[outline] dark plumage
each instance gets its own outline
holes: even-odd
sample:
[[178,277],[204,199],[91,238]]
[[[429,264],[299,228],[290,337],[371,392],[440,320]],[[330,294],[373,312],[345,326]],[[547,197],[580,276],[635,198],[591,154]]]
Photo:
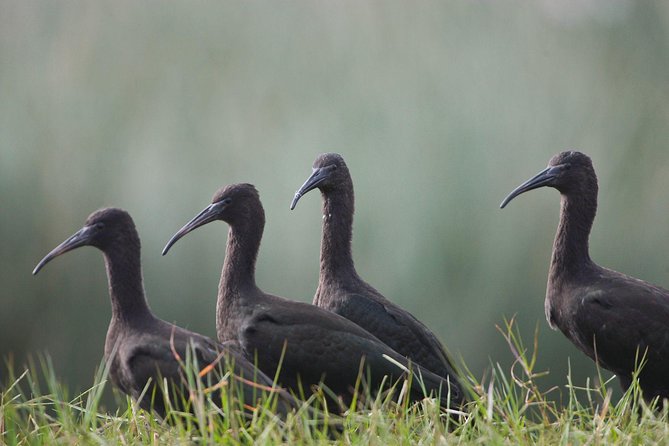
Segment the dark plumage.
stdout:
[[[233,343],[222,345],[206,337],[175,326],[156,317],[149,308],[144,292],[140,256],[140,240],[130,215],[126,211],[107,207],[90,215],[81,229],[49,253],[33,270],[34,275],[49,261],[66,252],[85,245],[94,246],[103,252],[107,271],[112,309],[112,316],[105,343],[104,356],[106,362],[110,363],[109,374],[114,385],[138,401],[141,407],[147,410],[152,408],[160,417],[165,417],[167,411],[163,395],[153,384],[165,379],[176,393],[170,394],[170,401],[177,409],[183,409],[180,403],[189,396],[183,385],[182,368],[174,355],[178,354],[184,362],[193,351],[201,368],[212,365],[214,369],[203,378],[206,384],[217,384],[228,370],[233,370],[235,375],[225,378],[228,384],[222,387],[232,402],[233,397],[249,409],[257,403],[265,388],[272,387],[272,381],[243,357]],[[279,393],[276,411],[283,415],[298,406],[293,398],[283,390],[273,389]],[[145,396],[139,399],[149,379],[152,384]]]
[[313,165],[313,172],[296,194],[291,204],[291,209],[295,208],[298,200],[306,193],[316,188],[320,189],[323,200],[323,225],[320,260],[320,276],[313,304],[338,314],[360,325],[396,351],[442,377],[448,377],[453,385],[459,385],[456,371],[445,349],[432,331],[407,311],[390,301],[360,277],[355,269],[351,250],[352,228],[354,209],[354,191],[350,173],[341,155],[334,153],[326,153],[318,156]]
[[[395,379],[405,376],[404,371],[386,357],[421,375],[428,392],[440,391],[442,406],[452,405],[448,400],[449,392],[453,403],[462,400],[462,394],[458,386],[451,384],[449,391],[448,382],[428,371],[409,364],[407,360],[364,329],[343,317],[314,306],[265,293],[255,285],[255,265],[265,222],[264,212],[256,189],[250,183],[226,186],[215,194],[212,203],[174,235],[164,249],[163,254],[179,239],[196,228],[215,220],[222,220],[230,225],[225,258],[219,288],[217,307],[217,331],[219,340],[238,340],[247,358],[257,358],[259,368],[272,376],[281,362],[279,382],[295,391],[307,390],[321,382],[348,403],[357,380],[362,358],[369,371],[368,382],[371,389],[378,389],[385,375]],[[420,399],[424,395],[415,377],[409,394],[412,400]],[[285,346],[285,356],[281,358]]]
[[589,234],[596,214],[598,186],[591,158],[574,150],[558,154],[551,159],[547,168],[512,191],[502,203],[501,208],[521,193],[544,186],[553,187],[561,193],[560,219],[554,243],[548,279],[545,307],[547,320],[552,328],[557,328],[584,353],[603,367],[616,373],[624,390],[630,386],[633,372],[644,355],[646,362],[638,376],[645,400],[669,397],[669,291],[643,281],[597,265],[590,259],[588,244]]

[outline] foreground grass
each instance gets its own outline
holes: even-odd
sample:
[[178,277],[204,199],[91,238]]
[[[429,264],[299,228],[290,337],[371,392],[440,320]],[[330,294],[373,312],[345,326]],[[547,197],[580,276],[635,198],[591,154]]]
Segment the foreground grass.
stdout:
[[[304,408],[284,421],[274,417],[269,407],[260,407],[251,420],[242,421],[234,413],[220,418],[220,408],[204,403],[194,414],[172,413],[167,423],[140,409],[129,399],[120,397],[121,408],[111,415],[99,407],[101,395],[107,383],[105,370],[101,368],[91,389],[72,398],[58,381],[47,358],[30,366],[23,372],[9,377],[0,394],[0,444],[14,445],[25,444],[219,444],[257,443],[266,444],[323,444],[335,441],[347,444],[381,445],[404,444],[547,444],[669,444],[668,410],[657,410],[639,401],[638,387],[633,386],[617,403],[612,402],[606,383],[598,387],[577,388],[568,381],[561,390],[567,399],[564,407],[557,407],[537,385],[545,373],[535,372],[536,342],[529,350],[525,346],[511,322],[502,330],[517,361],[508,371],[495,364],[487,380],[478,382],[470,376],[471,389],[475,396],[467,409],[467,414],[454,421],[430,398],[412,406],[401,400],[397,403],[384,396],[357,402],[341,421],[344,432],[335,435],[324,423],[313,422],[313,413]],[[319,407],[319,399],[315,396],[308,404]]]

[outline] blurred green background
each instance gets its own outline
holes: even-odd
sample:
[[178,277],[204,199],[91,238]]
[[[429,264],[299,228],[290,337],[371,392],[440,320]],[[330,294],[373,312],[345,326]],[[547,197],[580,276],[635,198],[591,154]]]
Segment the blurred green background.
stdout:
[[133,215],[142,238],[145,285],[152,308],[162,318],[214,337],[214,306],[227,228],[222,222],[194,232],[162,258],[159,251],[174,232],[207,204],[217,188],[232,182],[250,182],[259,187],[268,220],[256,276],[264,291],[310,302],[317,282],[320,235],[320,196],[315,192],[303,198],[295,212],[288,211],[292,195],[310,173],[315,155],[328,150],[343,153],[355,183],[354,257],[361,276],[428,325],[480,379],[493,360],[509,366],[512,355],[494,326],[515,315],[527,343],[539,326],[539,368],[551,371],[544,386],[565,385],[569,359],[577,385],[596,375],[595,366],[545,322],[543,304],[548,262],[559,209],[557,192],[545,189],[519,197],[503,212],[497,207],[506,193],[544,167],[553,153],[577,147],[592,156],[600,179],[600,209],[591,240],[592,256],[598,263],[661,285],[669,284],[669,3],[661,1],[589,0],[406,2],[338,2],[1,1],[0,8],[0,357],[13,356],[19,365],[29,353],[49,352],[59,375],[74,389],[87,389],[101,357],[110,311],[102,256],[94,248],[81,249],[55,260],[35,278],[30,272],[41,257],[81,226],[88,214],[102,206],[122,206]]

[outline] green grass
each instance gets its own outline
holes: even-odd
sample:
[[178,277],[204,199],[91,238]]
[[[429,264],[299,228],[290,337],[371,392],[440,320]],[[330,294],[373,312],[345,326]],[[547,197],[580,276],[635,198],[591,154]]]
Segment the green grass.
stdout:
[[[568,378],[563,387],[541,390],[541,381],[548,373],[535,370],[537,351],[536,339],[531,347],[525,346],[512,321],[500,329],[516,360],[508,371],[496,363],[479,382],[467,371],[474,399],[466,408],[468,413],[455,422],[431,398],[412,405],[403,400],[395,403],[387,394],[359,399],[341,420],[343,431],[334,441],[332,430],[313,420],[313,412],[303,408],[283,421],[271,413],[271,398],[248,419],[243,420],[231,405],[221,404],[222,409],[213,404],[198,382],[192,380],[194,414],[173,411],[165,422],[140,409],[128,398],[114,392],[119,408],[111,414],[101,406],[101,396],[108,383],[104,366],[96,374],[93,387],[71,398],[67,388],[60,384],[48,358],[31,363],[19,374],[14,374],[14,365],[8,364],[9,375],[5,381],[0,396],[0,444],[215,444],[322,444],[336,441],[347,444],[381,445],[404,444],[474,444],[478,445],[515,444],[669,444],[668,411],[649,407],[639,398],[639,388],[635,384],[616,402],[612,401],[610,387],[619,385],[611,380],[598,386],[576,387]],[[321,406],[317,395],[306,403],[312,406]],[[555,393],[561,394],[562,405],[556,403]]]

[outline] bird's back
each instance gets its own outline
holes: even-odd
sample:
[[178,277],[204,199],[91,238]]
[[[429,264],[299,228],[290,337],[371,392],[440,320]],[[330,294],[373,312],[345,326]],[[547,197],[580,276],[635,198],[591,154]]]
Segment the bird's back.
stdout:
[[410,313],[387,299],[370,286],[364,283],[354,288],[334,285],[326,286],[320,286],[313,301],[315,305],[338,314],[362,327],[398,353],[436,374],[459,384],[456,371],[442,344],[430,330]]

